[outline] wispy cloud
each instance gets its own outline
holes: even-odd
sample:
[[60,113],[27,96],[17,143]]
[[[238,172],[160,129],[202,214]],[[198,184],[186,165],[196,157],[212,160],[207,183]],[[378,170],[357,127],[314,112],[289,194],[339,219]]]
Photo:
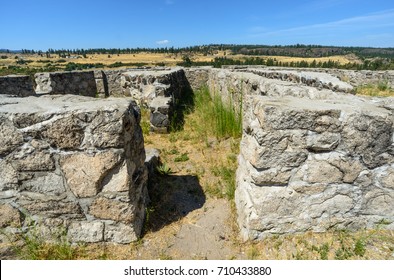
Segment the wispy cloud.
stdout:
[[291,35],[308,35],[317,34],[324,35],[330,32],[337,32],[365,30],[378,29],[376,28],[394,27],[394,9],[391,9],[375,13],[361,16],[353,17],[331,22],[308,25],[284,29],[267,31],[259,32],[252,32],[259,29],[255,27],[248,31],[252,37],[282,36]]
[[165,3],[167,5],[172,5],[176,3],[172,0],[166,0]]
[[162,40],[156,41],[156,44],[160,45],[164,45],[170,43],[170,41],[166,39],[167,40]]

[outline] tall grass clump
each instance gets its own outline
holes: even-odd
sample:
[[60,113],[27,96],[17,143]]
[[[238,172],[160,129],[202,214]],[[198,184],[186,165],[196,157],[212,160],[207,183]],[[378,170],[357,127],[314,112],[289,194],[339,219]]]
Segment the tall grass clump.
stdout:
[[200,120],[196,124],[197,128],[202,134],[209,135],[215,135],[218,139],[222,139],[231,137],[240,139],[242,131],[242,103],[240,104],[240,108],[236,108],[232,99],[225,103],[219,94],[215,93],[212,97],[207,87],[204,87],[195,93],[195,113],[200,116]]
[[359,86],[355,89],[356,94],[377,97],[393,97],[394,95],[394,89],[390,87],[390,85],[387,80],[382,80],[375,83],[371,83]]

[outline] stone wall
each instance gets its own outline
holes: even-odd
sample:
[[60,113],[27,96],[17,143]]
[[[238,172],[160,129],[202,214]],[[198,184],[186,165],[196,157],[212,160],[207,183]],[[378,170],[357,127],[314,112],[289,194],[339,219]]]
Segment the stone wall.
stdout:
[[180,68],[175,68],[173,69],[161,69],[140,71],[136,70],[132,71],[127,71],[121,74],[120,79],[120,84],[123,94],[127,96],[131,96],[143,107],[149,108],[150,112],[150,119],[151,131],[162,133],[167,133],[174,118],[174,112],[178,110],[180,105],[184,99],[190,98],[189,84],[185,76],[184,70]]
[[209,73],[211,72],[212,67],[192,67],[190,68],[185,68],[184,70],[186,78],[192,90],[197,90],[208,84],[209,77]]
[[29,76],[8,75],[10,76],[0,76],[0,94],[3,94],[23,97],[25,96],[34,95],[35,93],[33,87],[34,87],[33,82],[30,78]]
[[244,131],[240,147],[239,166],[237,173],[236,201],[238,213],[238,221],[243,239],[256,239],[269,235],[310,231],[323,232],[332,228],[347,229],[373,228],[384,222],[388,228],[394,229],[394,156],[393,127],[394,119],[392,112],[361,101],[348,99],[312,100],[291,97],[275,98],[253,96],[248,99],[247,110],[244,115]]
[[284,72],[288,71],[300,73],[304,72],[315,73],[325,73],[330,75],[340,80],[349,84],[354,87],[371,83],[376,84],[380,82],[387,82],[390,87],[394,87],[394,71],[392,70],[381,71],[361,70],[330,69],[316,68],[299,68],[277,67],[248,66],[230,66],[224,68],[231,69],[239,71],[248,72],[255,72],[256,70],[260,72],[267,73],[274,71],[275,72]]
[[277,80],[288,81],[293,83],[302,84],[320,89],[328,89],[334,91],[345,92],[349,93],[353,91],[353,86],[347,83],[342,81],[338,78],[332,75],[326,73],[306,71],[287,70],[273,69],[267,69],[263,68],[255,69],[251,68],[249,71],[258,75],[268,78]]
[[39,73],[35,74],[35,82],[36,86],[35,91],[38,94],[68,94],[88,96],[95,97],[97,93],[97,88],[94,73],[93,71],[74,71],[72,72],[61,72]]
[[[156,68],[151,70],[131,69],[109,70],[83,71],[39,73],[35,75],[34,81],[28,76],[14,76],[0,77],[0,93],[3,94],[22,96],[48,94],[69,94],[103,98],[111,96],[116,97],[127,97],[131,96],[139,105],[148,108],[151,112],[151,130],[155,132],[168,132],[173,116],[173,112],[179,109],[176,107],[190,94],[190,88],[183,69],[179,68]],[[32,88],[35,83],[35,89]]]
[[240,70],[210,69],[208,83],[212,94],[219,94],[226,102],[235,102],[243,112],[243,134],[240,147],[239,164],[237,172],[237,187],[235,197],[241,234],[244,239],[258,239],[270,235],[302,232],[309,231],[322,232],[332,228],[345,228],[349,229],[372,228],[383,223],[389,230],[394,228],[394,133],[394,98],[381,99],[377,98],[363,98],[346,93],[350,87],[335,77],[317,76],[313,73],[303,72],[304,76],[314,77],[331,82],[336,91],[323,87],[321,82],[304,82],[296,77],[295,73],[267,71],[269,78],[262,75]]
[[14,98],[3,96],[0,103],[0,210],[2,214],[0,221],[0,227],[5,228],[8,233],[27,229],[34,220],[40,232],[50,236],[55,235],[61,230],[66,232],[72,242],[93,242],[106,241],[120,243],[130,243],[138,238],[142,229],[147,201],[147,170],[144,164],[145,155],[142,132],[139,123],[140,119],[139,110],[130,98],[119,98],[97,99],[86,97],[66,95],[48,95],[39,97]]

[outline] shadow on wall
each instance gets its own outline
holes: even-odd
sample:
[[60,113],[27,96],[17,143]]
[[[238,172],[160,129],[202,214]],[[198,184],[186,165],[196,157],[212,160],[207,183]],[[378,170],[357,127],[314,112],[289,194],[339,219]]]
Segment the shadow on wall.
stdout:
[[179,131],[183,129],[184,124],[185,120],[184,119],[185,115],[193,111],[194,109],[194,94],[192,89],[186,77],[184,80],[184,84],[179,91],[176,91],[173,97],[174,107],[171,118],[170,131]]
[[162,175],[157,172],[149,180],[148,190],[151,201],[149,208],[147,210],[146,222],[143,234],[151,231],[155,232],[170,224],[179,220],[194,210],[199,209],[204,205],[206,198],[197,176],[187,175]]

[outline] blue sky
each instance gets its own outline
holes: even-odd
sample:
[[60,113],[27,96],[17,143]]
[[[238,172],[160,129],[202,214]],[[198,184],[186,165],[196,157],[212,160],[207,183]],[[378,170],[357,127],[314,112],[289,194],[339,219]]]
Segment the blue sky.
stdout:
[[265,44],[270,45],[309,44],[351,46],[394,47],[394,0],[388,0],[278,0],[261,1],[243,0],[239,1],[189,0],[146,0],[142,1],[126,0],[97,0],[93,1],[77,0],[60,1],[38,0],[0,0],[0,48],[46,50],[50,48],[58,49],[65,48],[88,48],[167,47],[181,47],[214,43],[237,44]]

